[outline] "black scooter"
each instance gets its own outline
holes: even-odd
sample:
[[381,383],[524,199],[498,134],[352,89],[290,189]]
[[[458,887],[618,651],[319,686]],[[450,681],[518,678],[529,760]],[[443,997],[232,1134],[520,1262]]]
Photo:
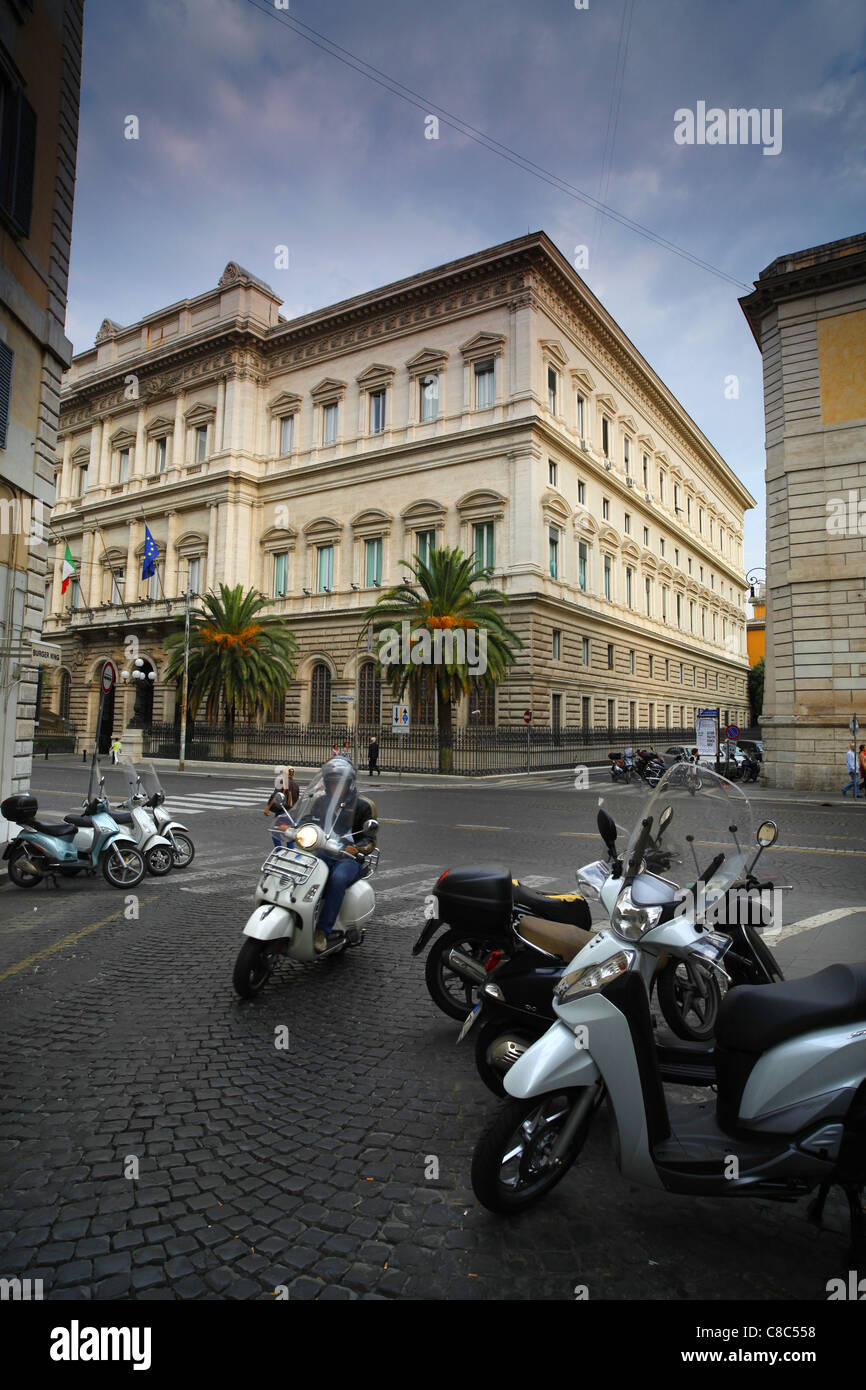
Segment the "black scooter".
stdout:
[[[504,1095],[503,1078],[511,1066],[555,1021],[551,996],[566,966],[555,961],[539,962],[524,954],[495,964],[484,976],[468,975],[480,992],[475,1008],[466,1020],[458,1041],[462,1041],[474,1024],[481,1023],[476,1038],[476,1067],[486,1086],[497,1095]],[[689,992],[699,988],[684,975],[681,963],[672,961],[659,971],[656,982],[660,1005],[670,1027],[682,1040],[673,1045],[657,1044],[657,1055],[663,1081],[699,1086],[716,1084],[713,1044],[688,1037]],[[733,940],[723,960],[732,987],[738,984],[770,984],[784,979],[777,961],[752,922],[756,905],[747,893],[772,886],[758,881],[753,872],[761,851],[760,847],[742,882],[728,890],[723,911],[718,914],[725,924],[720,929]],[[661,844],[664,826],[646,855],[647,869],[662,873],[671,863]],[[616,824],[604,810],[598,810],[598,826],[613,861],[616,857]],[[715,978],[709,974],[701,981],[708,991],[719,990]],[[718,1008],[712,1007],[712,1026]]]

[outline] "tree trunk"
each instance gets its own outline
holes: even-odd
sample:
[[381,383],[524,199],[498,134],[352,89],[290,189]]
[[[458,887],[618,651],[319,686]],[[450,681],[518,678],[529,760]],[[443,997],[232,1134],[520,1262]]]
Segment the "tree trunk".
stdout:
[[438,730],[439,773],[451,773],[453,765],[452,710],[449,695],[443,695],[437,684],[436,695]]

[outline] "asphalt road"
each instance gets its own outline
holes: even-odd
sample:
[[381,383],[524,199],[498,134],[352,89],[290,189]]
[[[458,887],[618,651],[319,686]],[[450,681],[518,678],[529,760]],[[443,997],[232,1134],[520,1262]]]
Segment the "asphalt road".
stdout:
[[[189,827],[198,849],[191,869],[141,883],[133,908],[101,878],[64,880],[57,889],[0,887],[0,1041],[5,1059],[0,1094],[0,1276],[43,1278],[47,1298],[268,1298],[284,1286],[292,1298],[570,1299],[583,1284],[591,1299],[825,1299],[825,1281],[847,1269],[845,1205],[833,1194],[820,1232],[805,1222],[803,1205],[659,1197],[623,1182],[611,1157],[607,1120],[598,1121],[580,1163],[545,1202],[519,1219],[497,1219],[476,1205],[468,1180],[471,1148],[497,1103],[477,1079],[470,1048],[455,1048],[457,1026],[435,1009],[410,948],[423,917],[423,900],[442,868],[465,861],[500,862],[539,887],[571,888],[574,869],[602,852],[594,824],[599,787],[576,792],[570,775],[446,786],[430,778],[376,779],[371,792],[382,824],[376,912],[363,946],[329,962],[280,968],[259,999],[242,1004],[231,990],[231,973],[262,859],[271,844],[263,811],[269,783],[240,766],[224,774],[163,773],[169,805]],[[764,856],[763,872],[795,888],[786,894],[778,956],[788,975],[805,974],[835,960],[866,960],[866,803],[821,805],[758,790],[753,811],[780,823],[779,843]],[[57,762],[36,764],[34,783],[42,816],[72,810],[84,794],[86,768]],[[274,1045],[287,1027],[289,1048]]]

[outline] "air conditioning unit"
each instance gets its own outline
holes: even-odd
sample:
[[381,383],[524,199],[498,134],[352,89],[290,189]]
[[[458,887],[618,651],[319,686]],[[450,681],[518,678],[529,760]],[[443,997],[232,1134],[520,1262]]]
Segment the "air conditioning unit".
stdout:
[[635,480],[630,476],[626,476],[626,483],[629,488],[633,488],[635,485]]
[[612,463],[609,459],[605,459],[604,462],[605,469],[608,471],[612,471]]
[[581,438],[580,441],[581,448],[586,452],[590,452],[589,444],[586,438]]

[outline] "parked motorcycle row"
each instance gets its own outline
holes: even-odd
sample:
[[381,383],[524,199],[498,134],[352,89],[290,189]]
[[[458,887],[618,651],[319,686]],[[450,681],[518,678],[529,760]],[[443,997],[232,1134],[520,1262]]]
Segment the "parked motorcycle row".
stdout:
[[[670,767],[639,811],[625,836],[604,806],[597,817],[606,856],[576,871],[583,896],[568,901],[535,893],[528,908],[507,870],[492,865],[446,869],[433,888],[436,910],[412,948],[417,956],[427,948],[426,977],[430,995],[444,1013],[463,1020],[458,1042],[475,1033],[475,1065],[483,1083],[505,1103],[477,1139],[470,1175],[476,1198],[493,1213],[515,1214],[542,1200],[577,1162],[601,1106],[607,1102],[617,1134],[616,1159],[625,1179],[682,1195],[757,1196],[787,1202],[815,1193],[807,1214],[818,1223],[831,1185],[844,1190],[851,1220],[851,1259],[866,1256],[861,1194],[866,1182],[866,965],[832,965],[804,979],[787,981],[759,929],[770,924],[763,905],[754,921],[754,890],[771,886],[756,877],[757,861],[779,832],[769,820],[754,830],[748,798],[732,781],[699,764],[680,762]],[[715,1103],[670,1104],[665,1084],[715,1090]],[[657,1038],[653,998],[675,1038]],[[587,897],[598,902],[603,919],[593,925]]]
[[4,800],[0,809],[8,821],[21,827],[17,837],[6,846],[3,854],[12,883],[27,890],[46,880],[56,885],[57,878],[101,873],[111,886],[126,890],[140,884],[146,872],[160,878],[191,863],[196,849],[186,827],[164,810],[165,796],[155,769],[124,762],[109,770],[117,785],[114,792],[126,790],[126,796],[113,806],[105,790],[106,774],[95,757],[91,764],[88,790],[82,813],[69,813],[60,822],[37,819],[38,800],[30,794],[18,794]]
[[[616,783],[642,783],[650,787],[656,787],[668,768],[664,758],[651,749],[634,749],[628,746],[622,754],[611,752],[607,755],[610,766],[611,780]],[[739,747],[732,741],[727,741],[720,750],[720,772],[727,779],[733,781],[756,782],[760,775],[760,761],[758,757]],[[690,753],[683,749],[673,761],[691,761]]]

